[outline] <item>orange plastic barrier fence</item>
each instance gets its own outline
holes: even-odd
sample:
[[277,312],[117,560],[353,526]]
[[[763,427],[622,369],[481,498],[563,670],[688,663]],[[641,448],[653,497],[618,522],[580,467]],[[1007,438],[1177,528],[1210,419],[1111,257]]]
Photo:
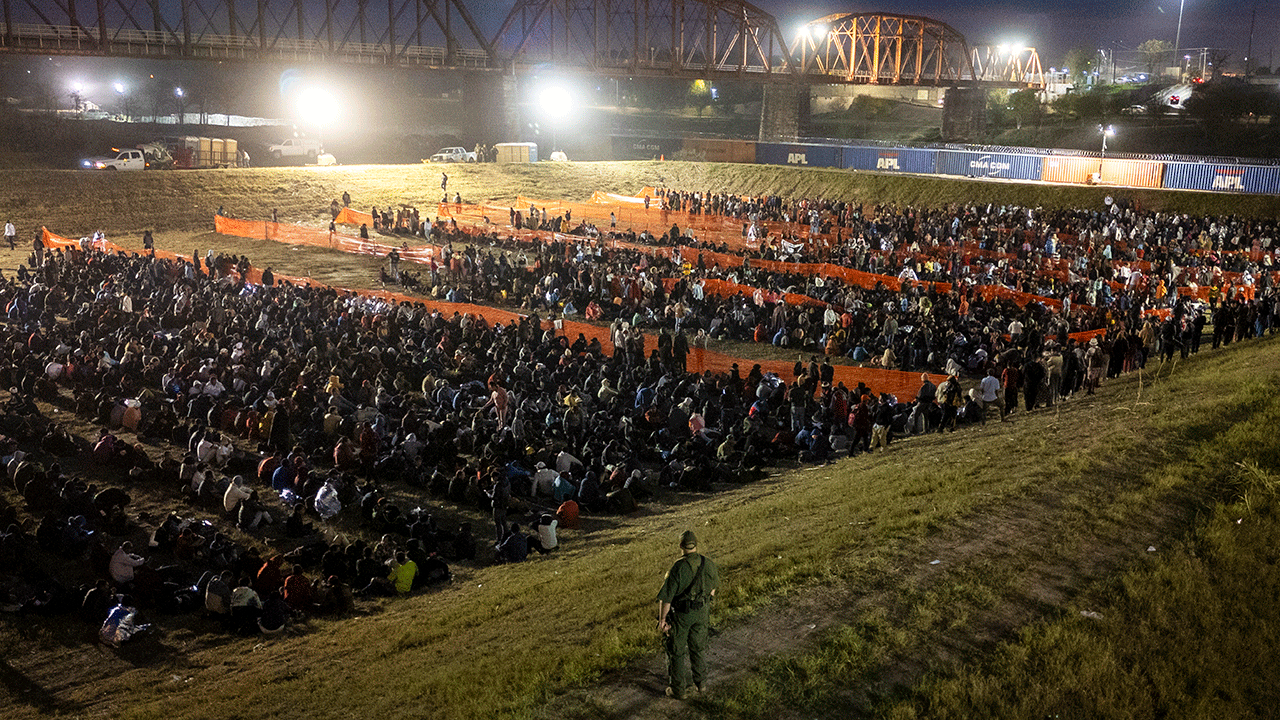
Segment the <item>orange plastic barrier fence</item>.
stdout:
[[290,244],[329,248],[354,253],[385,257],[393,250],[397,250],[403,260],[426,264],[439,254],[440,248],[432,246],[419,246],[413,247],[395,246],[321,230],[266,221],[251,221],[215,216],[215,232],[232,236],[276,241]]
[[[903,397],[912,397],[920,385],[918,373],[839,365],[835,367],[835,380],[853,388],[861,381],[878,392],[887,392]],[[381,291],[335,288],[340,291],[381,298],[393,302],[421,303],[444,314],[468,313],[484,318],[488,322],[503,322],[518,321],[523,315],[515,312],[470,304],[441,302],[425,298]],[[738,364],[744,376],[757,361],[746,358],[739,358],[700,348],[691,348],[687,367],[692,371],[729,372],[733,364]],[[572,340],[581,334],[588,339],[598,339],[605,352],[612,353],[613,347],[608,328],[570,320],[559,320],[560,330]],[[220,228],[251,233],[240,237],[260,237],[256,229],[264,223],[235,220],[218,216],[215,222]],[[773,372],[786,379],[791,379],[793,364],[781,361],[758,361],[765,372]],[[319,286],[324,286],[310,279],[278,275],[281,280]],[[281,234],[286,237],[305,237],[305,227]],[[656,348],[656,337],[646,334],[646,348]],[[311,233],[328,237],[329,233],[311,230]],[[945,380],[945,376],[934,376],[934,382]],[[256,272],[256,281],[260,283],[261,273]],[[409,250],[433,250],[432,247]],[[544,320],[544,329],[551,326]],[[270,226],[279,224],[265,223]]]
[[342,224],[359,225],[363,224],[372,227],[373,223],[373,218],[372,214],[358,211],[349,207],[345,207],[340,210],[338,215],[335,219],[335,223]]

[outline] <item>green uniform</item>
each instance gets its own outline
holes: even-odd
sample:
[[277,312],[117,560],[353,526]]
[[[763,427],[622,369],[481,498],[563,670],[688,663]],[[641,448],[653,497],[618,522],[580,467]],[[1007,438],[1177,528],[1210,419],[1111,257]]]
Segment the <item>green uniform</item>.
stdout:
[[664,643],[668,658],[669,685],[678,696],[682,696],[690,683],[689,666],[692,670],[692,682],[700,687],[705,682],[706,674],[705,652],[708,644],[709,608],[713,590],[718,587],[719,579],[718,569],[713,561],[697,553],[689,553],[676,562],[668,572],[657,599],[672,606],[668,621],[671,626]]

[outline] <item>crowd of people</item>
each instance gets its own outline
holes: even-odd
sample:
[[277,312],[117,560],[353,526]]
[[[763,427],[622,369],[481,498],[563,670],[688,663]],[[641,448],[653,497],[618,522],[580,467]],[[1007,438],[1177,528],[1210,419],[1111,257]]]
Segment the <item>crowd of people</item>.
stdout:
[[[1208,305],[1120,292],[1060,314],[1043,304],[984,299],[973,284],[856,287],[834,279],[707,264],[686,249],[671,258],[609,244],[658,242],[657,238],[555,217],[538,221],[569,233],[545,243],[439,222],[426,231],[446,248],[428,269],[431,295],[522,308],[522,318],[507,323],[318,286],[244,280],[249,258],[209,253],[178,261],[103,249],[105,242],[37,252],[0,290],[8,319],[0,372],[9,390],[0,456],[23,507],[3,507],[0,557],[12,571],[0,588],[5,607],[35,614],[73,611],[98,624],[126,602],[166,612],[204,612],[240,632],[280,632],[295,616],[348,614],[358,596],[403,594],[450,581],[452,564],[518,562],[558,547],[558,529],[577,529],[581,514],[627,514],[656,494],[751,481],[773,466],[883,450],[898,437],[957,429],[1064,401],[1156,356],[1197,352],[1208,312],[1213,313],[1213,346],[1271,332],[1276,294],[1268,272],[1259,271],[1257,293],[1212,297]],[[1118,267],[1105,254],[1140,251],[1176,279],[1175,260],[1206,257],[1175,251],[1201,227],[1213,243],[1262,243],[1255,234],[1273,229],[1236,220],[1181,218],[1172,223],[1133,211],[1043,214],[1016,209],[878,210],[864,221],[847,206],[817,204],[822,218],[843,217],[854,243],[826,253],[860,262],[858,239],[890,244],[866,255],[899,262],[898,243],[950,241],[975,227],[982,242],[1033,244],[1076,230],[1078,255],[1054,249],[1060,260],[1105,274]],[[689,347],[710,338],[776,343],[801,353],[787,377],[736,364],[725,372],[689,370]],[[834,381],[833,357],[925,373],[911,398]],[[789,218],[797,203],[664,193],[666,204]],[[543,318],[578,314],[602,324],[600,338],[567,337]],[[153,519],[138,516],[138,493],[184,500],[186,510]],[[89,444],[49,418],[49,407],[73,409],[80,421],[100,428]],[[756,290],[726,297],[704,292],[706,282],[724,279]],[[1049,248],[1037,243],[1016,272],[1032,272]],[[423,497],[445,503],[436,514],[415,509]],[[818,300],[807,307],[785,302],[786,291]],[[63,558],[62,572],[51,572],[40,553]],[[83,472],[63,472],[66,458],[82,459]],[[1070,336],[1078,330],[1103,330],[1086,341]],[[353,532],[354,541],[336,542],[336,530]],[[678,226],[665,242],[682,245]]]

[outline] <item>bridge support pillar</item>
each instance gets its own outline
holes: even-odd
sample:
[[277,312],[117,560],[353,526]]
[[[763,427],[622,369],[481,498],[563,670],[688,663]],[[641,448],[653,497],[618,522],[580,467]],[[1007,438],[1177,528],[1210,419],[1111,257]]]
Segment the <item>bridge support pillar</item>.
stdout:
[[466,73],[462,86],[463,92],[464,114],[469,126],[469,137],[474,137],[477,142],[488,144],[518,140],[519,122],[519,112],[516,79],[508,74]]
[[810,118],[810,90],[807,84],[799,83],[791,84],[772,83],[764,85],[759,136],[760,142],[775,141],[791,142],[802,136],[807,128]]

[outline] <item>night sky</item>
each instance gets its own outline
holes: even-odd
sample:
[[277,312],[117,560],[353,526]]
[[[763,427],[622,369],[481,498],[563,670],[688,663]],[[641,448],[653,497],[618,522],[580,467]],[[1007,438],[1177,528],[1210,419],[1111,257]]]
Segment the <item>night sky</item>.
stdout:
[[[1118,62],[1124,63],[1126,50],[1131,51],[1147,39],[1164,39],[1173,44],[1178,22],[1179,0],[1075,0],[1071,2],[1039,0],[973,0],[969,2],[947,2],[943,0],[900,0],[862,5],[834,2],[790,2],[783,0],[761,0],[755,4],[776,16],[783,31],[790,36],[803,22],[836,12],[866,11],[921,15],[945,22],[964,34],[970,44],[1022,43],[1037,48],[1045,67],[1060,65],[1067,50],[1081,45],[1118,51]],[[1275,0],[1186,0],[1183,15],[1181,48],[1217,47],[1231,50],[1231,65],[1242,65],[1248,43],[1251,13],[1256,6],[1257,16],[1253,42],[1256,65],[1270,65],[1270,52],[1280,53],[1280,3]]]

